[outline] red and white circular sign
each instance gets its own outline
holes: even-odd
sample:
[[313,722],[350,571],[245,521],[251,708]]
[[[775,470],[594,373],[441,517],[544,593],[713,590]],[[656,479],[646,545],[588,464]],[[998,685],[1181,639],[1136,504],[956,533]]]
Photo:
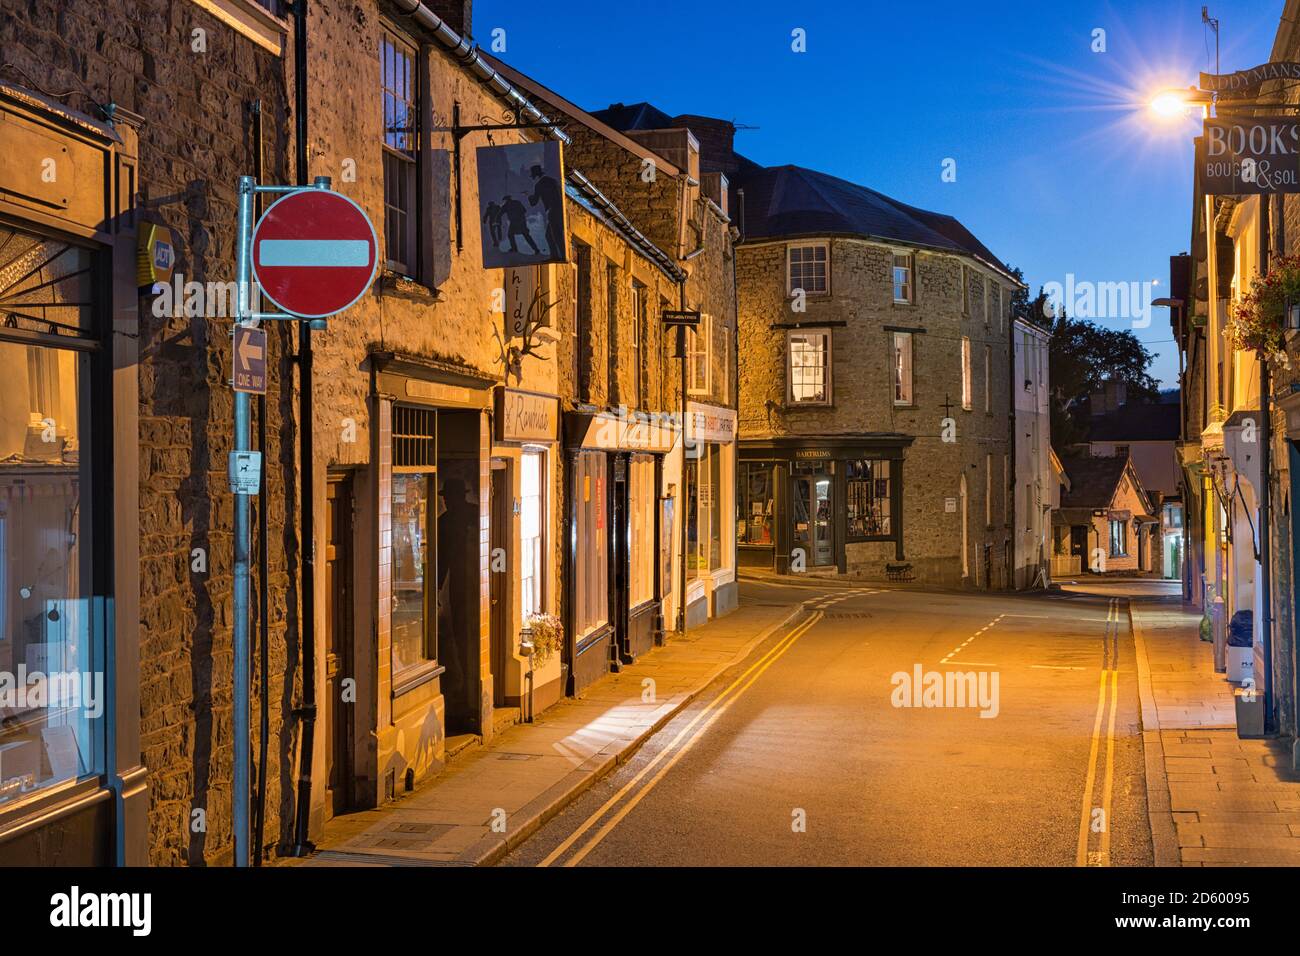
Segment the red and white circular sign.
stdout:
[[377,237],[368,216],[354,201],[338,193],[323,189],[309,188],[286,194],[269,207],[253,231],[252,269],[263,294],[282,311],[306,318],[323,318],[339,312],[355,303],[371,285],[377,270]]

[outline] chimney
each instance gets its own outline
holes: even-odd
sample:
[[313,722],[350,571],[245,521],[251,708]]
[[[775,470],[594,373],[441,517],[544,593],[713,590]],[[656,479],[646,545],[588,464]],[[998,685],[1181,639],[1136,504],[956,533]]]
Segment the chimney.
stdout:
[[463,36],[472,36],[472,0],[422,0],[425,6],[433,13],[441,19],[452,29]]
[[734,176],[738,166],[734,150],[735,125],[730,121],[690,114],[682,114],[673,119],[674,125],[688,127],[700,144],[701,171],[705,173],[720,172],[730,177]]

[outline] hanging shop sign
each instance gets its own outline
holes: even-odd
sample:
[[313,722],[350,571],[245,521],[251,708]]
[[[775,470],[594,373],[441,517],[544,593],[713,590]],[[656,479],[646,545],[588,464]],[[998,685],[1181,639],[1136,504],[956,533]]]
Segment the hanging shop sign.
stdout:
[[559,416],[558,397],[517,390],[503,388],[498,390],[496,407],[497,437],[499,441],[518,442],[553,442],[557,435]]
[[735,440],[737,416],[735,410],[691,402],[688,406],[687,419],[687,444],[700,443],[730,443]]
[[1211,74],[1201,73],[1199,77],[1199,89],[1207,91],[1215,92],[1229,96],[1241,96],[1255,93],[1263,83],[1273,80],[1300,80],[1300,63],[1291,61],[1280,61],[1261,64],[1250,69],[1227,74]]
[[477,148],[477,168],[483,268],[507,268],[568,261],[564,181],[565,176],[561,143],[547,139],[539,142]]
[[1196,140],[1196,167],[1202,190],[1208,195],[1268,195],[1300,192],[1300,118],[1274,116],[1269,117],[1213,118],[1205,119],[1203,135]]

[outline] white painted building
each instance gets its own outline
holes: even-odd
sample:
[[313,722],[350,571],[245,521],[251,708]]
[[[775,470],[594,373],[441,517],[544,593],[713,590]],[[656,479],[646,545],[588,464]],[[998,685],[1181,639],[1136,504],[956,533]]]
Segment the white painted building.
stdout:
[[1045,585],[1050,557],[1049,540],[1053,485],[1051,466],[1048,345],[1050,336],[1048,331],[1020,318],[1013,321],[1014,354],[1011,384],[1014,413],[1014,448],[1013,585],[1019,589]]

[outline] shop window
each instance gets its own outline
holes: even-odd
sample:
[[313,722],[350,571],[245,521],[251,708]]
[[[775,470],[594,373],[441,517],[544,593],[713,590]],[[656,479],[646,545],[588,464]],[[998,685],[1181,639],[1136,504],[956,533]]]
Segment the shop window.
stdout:
[[[688,450],[685,462],[686,514],[686,580],[695,580],[701,572],[700,562],[701,517],[699,505],[700,457],[694,455]],[[697,454],[702,453],[702,449],[696,449]]]
[[436,534],[429,504],[436,476],[432,474],[399,473],[392,476],[392,498],[391,502],[393,607],[391,628],[392,640],[392,663],[394,675],[437,658],[436,617],[430,613],[436,554]]
[[521,456],[520,489],[520,578],[521,614],[523,621],[543,612],[545,570],[543,560],[543,532],[544,526],[546,457],[545,452],[525,450]]
[[419,124],[420,102],[417,72],[418,52],[416,46],[385,27],[381,32],[379,50],[381,65],[381,94],[383,113],[383,164],[386,249],[389,269],[410,276],[418,275],[417,226],[419,220],[417,189],[419,158]]
[[763,545],[773,545],[773,524],[772,465],[768,463],[741,463],[737,500],[737,539],[740,544]]
[[689,450],[686,463],[687,509],[687,579],[694,579],[702,573],[722,568],[722,455],[720,445],[703,443],[698,445],[693,455]]
[[92,460],[91,421],[108,406],[91,401],[92,365],[105,360],[98,353],[96,303],[101,300],[93,251],[0,225],[0,812],[45,789],[104,772],[105,714],[111,703],[104,669],[102,613],[107,571],[92,560],[104,523],[92,526],[96,513],[108,514],[107,486],[98,487],[93,475],[109,463]]
[[630,572],[629,607],[634,608],[654,599],[654,561],[655,509],[656,499],[654,458],[647,456],[632,456],[629,467],[629,510],[630,530],[629,553]]
[[787,333],[787,369],[788,389],[787,400],[792,404],[829,404],[831,393],[831,333],[827,330],[792,330]]
[[891,462],[886,459],[849,460],[846,464],[847,540],[887,539],[892,537],[892,497],[893,487]]
[[608,522],[606,493],[607,457],[603,451],[584,451],[577,454],[574,464],[574,528],[576,551],[574,558],[575,574],[574,627],[576,639],[580,640],[608,622]]
[[913,404],[913,338],[911,333],[903,332],[893,332],[894,376],[894,405],[905,406]]
[[793,296],[798,289],[809,295],[823,295],[829,292],[829,278],[828,245],[824,243],[790,245],[787,250],[787,294]]

